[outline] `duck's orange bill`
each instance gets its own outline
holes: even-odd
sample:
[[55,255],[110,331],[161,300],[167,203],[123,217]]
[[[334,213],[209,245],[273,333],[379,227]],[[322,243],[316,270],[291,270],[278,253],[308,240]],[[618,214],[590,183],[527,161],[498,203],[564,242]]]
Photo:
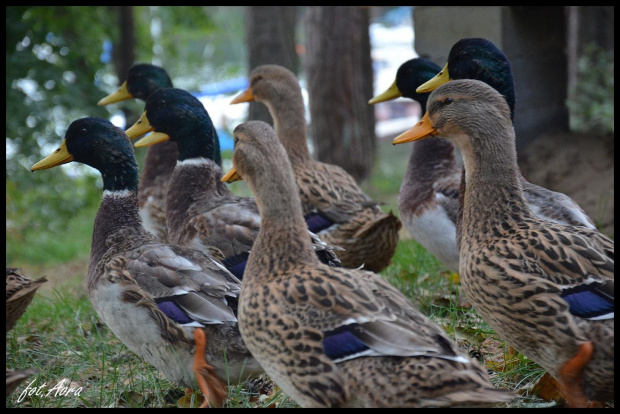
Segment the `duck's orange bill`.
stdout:
[[233,99],[230,103],[231,105],[240,103],[253,101],[255,100],[253,95],[250,89],[248,88]]
[[429,137],[438,133],[436,129],[432,126],[428,117],[428,111],[422,118],[415,126],[396,137],[393,141],[393,145],[424,139]]
[[231,183],[236,181],[243,180],[243,179],[234,166],[221,178],[222,183],[223,182]]

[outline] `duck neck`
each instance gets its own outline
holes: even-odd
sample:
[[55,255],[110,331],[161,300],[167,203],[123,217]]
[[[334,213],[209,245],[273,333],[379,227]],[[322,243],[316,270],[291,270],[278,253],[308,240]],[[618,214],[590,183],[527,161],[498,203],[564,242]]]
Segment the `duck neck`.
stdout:
[[281,99],[269,101],[264,101],[269,110],[274,122],[274,128],[293,165],[299,165],[312,159],[307,144],[306,129],[305,108],[303,102],[303,98],[300,90],[290,90]]
[[178,156],[177,144],[171,141],[167,141],[162,143],[148,147],[145,158],[143,170],[140,177],[138,196],[140,205],[144,205],[150,193],[146,190],[156,185],[166,185],[175,167]]
[[[301,263],[318,263],[318,259],[314,252],[302,212],[301,203],[291,169],[285,174],[275,168],[270,173],[269,179],[249,179],[248,184],[255,195],[261,218],[260,230],[252,248],[244,281],[256,275],[267,279],[278,275],[279,271],[286,271]],[[249,268],[257,265],[262,269],[269,269],[268,272],[254,272]]]
[[420,205],[425,201],[429,200],[433,193],[433,185],[437,178],[454,172],[457,167],[454,155],[454,147],[452,143],[446,139],[442,138],[431,138],[414,142],[409,162],[404,177],[399,199],[408,201],[407,205]]
[[[511,125],[503,130],[493,128],[480,132],[489,136],[470,134],[468,139],[463,145],[459,145],[463,153],[465,170],[465,193],[463,199],[462,241],[465,246],[473,234],[483,234],[492,237],[507,223],[515,223],[531,216],[523,195],[514,142],[514,131]],[[513,139],[498,139],[509,134]]]
[[187,223],[188,212],[193,204],[203,197],[215,194],[222,195],[231,193],[226,184],[221,182],[222,171],[220,167],[214,160],[202,157],[195,157],[178,161],[170,179],[166,195],[166,220],[168,227],[170,240],[173,244],[178,242],[177,231],[183,230],[183,223]]
[[91,255],[90,260],[91,264],[97,264],[107,251],[119,247],[108,243],[109,239],[120,231],[126,229],[132,229],[138,233],[146,233],[142,226],[141,219],[139,213],[137,192],[138,180],[137,164],[132,152],[131,157],[121,158],[117,163],[101,170],[104,184],[102,199],[95,219],[91,247]]

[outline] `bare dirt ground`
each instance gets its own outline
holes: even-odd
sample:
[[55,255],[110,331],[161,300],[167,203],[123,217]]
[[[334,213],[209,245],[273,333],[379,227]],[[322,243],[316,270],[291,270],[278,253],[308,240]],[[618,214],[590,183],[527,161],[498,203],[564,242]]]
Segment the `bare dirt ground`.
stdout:
[[519,164],[525,178],[532,183],[566,194],[575,200],[594,221],[601,231],[610,236],[614,237],[614,135],[594,135],[570,133],[550,133],[541,136],[519,154]]

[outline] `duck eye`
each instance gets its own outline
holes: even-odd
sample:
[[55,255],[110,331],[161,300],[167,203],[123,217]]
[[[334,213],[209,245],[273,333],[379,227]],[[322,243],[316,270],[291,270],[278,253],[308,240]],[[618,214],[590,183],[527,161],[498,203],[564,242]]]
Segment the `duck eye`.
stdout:
[[88,131],[87,130],[86,128],[81,128],[79,132],[81,136],[82,135],[86,135]]
[[443,102],[444,105],[448,105],[452,103],[453,102],[452,98],[448,98],[450,97],[446,98]]

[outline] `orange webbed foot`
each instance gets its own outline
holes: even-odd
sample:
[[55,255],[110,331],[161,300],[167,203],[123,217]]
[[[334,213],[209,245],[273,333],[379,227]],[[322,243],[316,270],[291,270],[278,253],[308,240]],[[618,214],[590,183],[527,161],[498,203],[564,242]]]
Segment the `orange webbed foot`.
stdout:
[[582,381],[581,372],[585,365],[590,361],[593,351],[593,346],[591,341],[583,344],[579,345],[577,354],[563,365],[560,369],[560,380],[568,406],[572,408],[583,408],[588,406],[588,400],[584,393]]
[[227,395],[225,383],[217,376],[212,366],[207,363],[205,359],[205,352],[207,340],[204,331],[200,328],[194,329],[194,336],[196,347],[193,367],[199,387],[204,394],[205,400],[200,408],[217,407],[221,407]]

